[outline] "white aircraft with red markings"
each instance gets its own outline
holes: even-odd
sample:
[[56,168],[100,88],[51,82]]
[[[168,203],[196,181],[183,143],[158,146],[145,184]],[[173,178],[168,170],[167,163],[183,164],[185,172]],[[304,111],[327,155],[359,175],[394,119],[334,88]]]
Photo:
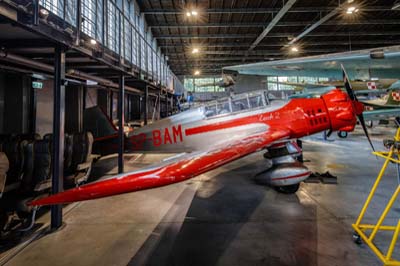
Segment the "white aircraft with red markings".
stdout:
[[319,98],[307,99],[293,99],[288,102],[278,101],[270,101],[264,92],[255,92],[238,95],[232,98],[217,101],[202,107],[196,108],[159,121],[136,131],[128,138],[130,149],[138,151],[181,152],[183,153],[152,167],[115,176],[115,177],[88,184],[47,197],[30,202],[31,206],[59,204],[87,200],[168,185],[186,180],[250,154],[265,149],[269,150],[264,156],[272,160],[273,167],[256,176],[256,181],[278,187],[282,192],[291,193],[297,191],[300,182],[306,179],[310,175],[310,171],[295,158],[302,152],[292,140],[323,131],[352,131],[356,125],[357,115],[370,142],[362,114],[363,106],[357,99],[346,77],[345,80],[346,93],[339,89],[335,89],[323,95]]

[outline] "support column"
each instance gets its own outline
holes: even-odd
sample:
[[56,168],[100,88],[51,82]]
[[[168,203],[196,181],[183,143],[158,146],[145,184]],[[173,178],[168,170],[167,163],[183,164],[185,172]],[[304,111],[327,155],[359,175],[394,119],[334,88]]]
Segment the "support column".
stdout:
[[82,15],[81,10],[82,12],[82,7],[81,0],[77,0],[76,5],[76,21],[77,25],[76,26],[76,33],[74,43],[76,46],[80,46],[80,34],[82,26]]
[[37,95],[36,90],[31,84],[30,99],[30,103],[29,122],[29,132],[32,134],[36,133],[36,126],[37,100]]
[[39,24],[39,0],[33,0],[32,3],[33,18],[33,22],[32,24],[36,26],[40,25]]
[[[55,47],[54,74],[54,88],[53,123],[52,161],[52,193],[56,194],[63,191],[63,172],[64,150],[64,130],[65,108],[65,51],[63,47],[59,46]],[[53,205],[51,208],[51,229],[58,229],[62,224],[62,205]]]
[[125,93],[124,84],[124,75],[120,75],[119,81],[119,85],[118,106],[118,145],[118,173],[123,173],[124,171],[123,152],[124,154],[124,97]]
[[108,97],[109,103],[109,117],[112,122],[113,120],[113,112],[114,96],[113,91],[110,91],[109,94],[109,99]]
[[143,99],[144,109],[144,125],[147,125],[148,121],[148,116],[147,118],[148,114],[148,87],[146,84],[145,88],[144,101]]

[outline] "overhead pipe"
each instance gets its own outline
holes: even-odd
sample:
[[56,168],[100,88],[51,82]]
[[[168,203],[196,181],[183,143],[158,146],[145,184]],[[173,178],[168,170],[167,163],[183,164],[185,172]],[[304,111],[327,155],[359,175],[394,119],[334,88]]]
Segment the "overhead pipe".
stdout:
[[[28,65],[32,66],[37,69],[50,73],[54,73],[54,67],[37,61],[7,52],[4,50],[0,50],[0,60],[2,60],[23,65]],[[110,80],[91,75],[81,71],[71,69],[67,71],[66,76],[74,78],[89,80],[95,81],[102,85],[118,89],[119,85]],[[125,86],[125,90],[136,93],[143,94],[143,92],[133,87]]]
[[34,60],[16,55],[14,54],[8,53],[4,50],[0,50],[0,60],[8,61],[9,62],[16,63],[24,65],[31,65],[36,68],[44,71],[53,73],[54,72],[54,68],[53,66],[38,62]]

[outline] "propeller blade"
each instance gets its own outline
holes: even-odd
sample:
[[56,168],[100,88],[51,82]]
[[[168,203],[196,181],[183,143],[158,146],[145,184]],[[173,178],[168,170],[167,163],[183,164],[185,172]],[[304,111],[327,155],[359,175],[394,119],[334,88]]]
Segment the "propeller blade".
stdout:
[[[346,90],[351,100],[354,101],[358,102],[358,100],[350,83],[348,76],[344,67],[342,63],[341,66],[343,74],[343,79],[345,87]],[[375,149],[373,145],[366,127],[365,120],[362,113],[358,114],[356,114],[361,125],[363,129],[364,133],[367,138],[370,145],[373,151],[375,152]],[[353,108],[356,113],[356,111],[355,104],[353,102]]]
[[364,118],[362,114],[358,115],[357,114],[358,120],[359,120],[364,132],[373,151],[375,152],[375,149],[373,145],[368,132],[367,129]]
[[346,90],[351,100],[355,101],[359,101],[358,100],[356,96],[348,78],[348,76],[344,67],[342,63],[341,66],[343,75],[343,79],[345,87]]

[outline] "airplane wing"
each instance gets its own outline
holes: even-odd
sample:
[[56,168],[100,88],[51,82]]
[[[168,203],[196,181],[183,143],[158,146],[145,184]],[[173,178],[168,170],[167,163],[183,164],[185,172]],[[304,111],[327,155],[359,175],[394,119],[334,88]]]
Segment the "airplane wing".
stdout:
[[372,99],[374,100],[370,100],[360,101],[365,105],[370,106],[376,108],[395,108],[400,106],[398,105],[387,105],[387,100],[383,99]]
[[63,192],[30,202],[31,206],[60,204],[93,199],[125,193],[157,187],[179,182],[189,179],[257,151],[268,146],[276,141],[288,138],[290,135],[290,131],[282,129],[283,130],[269,130],[249,136],[245,138],[228,141],[217,146],[210,150],[191,153],[149,168],[123,174],[107,179],[85,185]]
[[400,108],[393,108],[391,109],[384,109],[369,111],[364,111],[363,114],[365,120],[376,120],[389,119],[393,118],[400,117]]
[[330,84],[319,84],[305,83],[287,82],[278,82],[281,84],[296,87],[298,87],[310,89],[319,89],[326,88],[331,89],[336,87]]
[[240,74],[257,75],[280,76],[298,76],[321,77],[327,77],[339,80],[343,79],[340,65],[343,64],[346,68],[350,79],[359,79],[384,78],[393,78],[397,79],[400,71],[400,46],[390,46],[392,47],[370,49],[355,51],[322,55],[283,60],[262,62],[258,63],[224,67],[224,71],[234,71]]

